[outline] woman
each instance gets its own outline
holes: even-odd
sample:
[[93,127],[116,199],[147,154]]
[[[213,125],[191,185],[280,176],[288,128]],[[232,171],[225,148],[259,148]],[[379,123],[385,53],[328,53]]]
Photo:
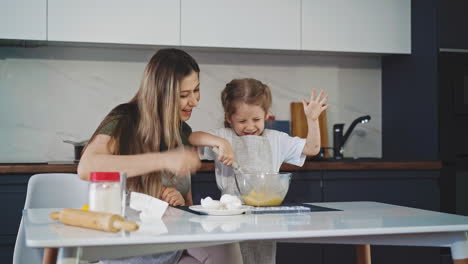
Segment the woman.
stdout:
[[[201,165],[197,152],[188,147],[188,138],[191,133],[191,128],[184,122],[190,119],[192,111],[198,104],[200,99],[199,78],[200,67],[191,56],[182,50],[174,49],[160,49],[150,60],[146,67],[138,92],[128,103],[122,104],[113,109],[105,118],[94,133],[84,151],[78,167],[78,173],[81,179],[88,180],[91,171],[121,171],[127,174],[127,190],[148,194],[166,201],[171,205],[192,205],[190,182],[190,174],[196,171]],[[218,246],[194,249],[140,257],[136,260],[128,259],[122,261],[126,263],[146,262],[151,263],[209,263],[210,259],[214,263],[222,262],[231,259],[233,263],[241,263],[240,251],[237,243],[225,246]]]
[[[190,149],[184,149],[183,146],[188,144],[188,136],[191,132],[190,127],[184,122],[190,118],[192,109],[197,106],[200,98],[199,81],[199,66],[192,57],[183,51],[174,49],[164,49],[156,53],[151,59],[146,67],[140,87],[135,96],[127,103],[119,105],[108,114],[99,126],[86,147],[79,164],[78,171],[80,178],[88,180],[90,171],[122,171],[127,173],[128,180],[127,184],[129,191],[142,192],[167,201],[172,205],[180,205],[191,204],[190,178],[185,176],[199,168],[200,162],[196,153]],[[163,193],[163,183],[174,182],[176,179],[179,186],[179,191],[183,197],[179,197],[173,190],[170,197]]]

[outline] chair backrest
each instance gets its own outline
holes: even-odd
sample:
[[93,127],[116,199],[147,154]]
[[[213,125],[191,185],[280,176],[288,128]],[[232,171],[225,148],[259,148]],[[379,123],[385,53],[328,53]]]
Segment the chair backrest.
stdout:
[[[24,208],[79,208],[87,203],[88,182],[80,179],[77,174],[53,173],[46,173],[44,174],[38,174],[34,175],[29,179],[28,184],[25,204]],[[34,263],[42,263],[43,250],[30,248],[25,245],[25,237],[22,220],[21,221],[15,245],[13,260],[13,264]]]

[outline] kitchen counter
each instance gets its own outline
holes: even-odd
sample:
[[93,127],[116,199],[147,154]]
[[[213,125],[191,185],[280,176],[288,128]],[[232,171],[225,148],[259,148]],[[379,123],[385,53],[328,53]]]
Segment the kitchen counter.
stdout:
[[[303,167],[299,167],[288,164],[283,164],[281,167],[281,171],[298,171],[349,170],[438,170],[442,168],[442,162],[438,161],[403,161],[399,162],[391,161],[382,161],[377,159],[370,161],[363,161],[359,160],[331,161],[306,161]],[[76,173],[77,167],[77,163],[63,164],[33,163],[0,163],[0,174],[40,173]],[[214,171],[214,163],[209,161],[203,161],[199,172],[210,172]]]

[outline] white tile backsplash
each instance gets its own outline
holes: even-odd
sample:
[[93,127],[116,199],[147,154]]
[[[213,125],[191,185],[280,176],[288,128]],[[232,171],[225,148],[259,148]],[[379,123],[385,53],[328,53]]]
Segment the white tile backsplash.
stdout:
[[[73,146],[62,142],[63,138],[78,141],[89,138],[103,117],[117,104],[128,101],[138,89],[143,70],[148,60],[155,53],[154,49],[105,48],[91,47],[52,47],[22,48],[0,47],[0,129],[0,162],[31,162],[73,159]],[[289,54],[282,54],[278,52],[187,50],[197,60],[201,68],[201,102],[189,122],[194,131],[222,127],[223,114],[220,102],[220,92],[231,79],[249,77],[256,78],[269,85],[273,94],[272,112],[278,120],[290,120],[290,102],[310,97],[311,88],[326,89],[330,94],[330,107],[327,112],[330,146],[333,138],[331,131],[333,123],[345,123],[345,129],[358,116],[370,114],[373,120],[364,125],[358,125],[345,147],[345,156],[358,157],[381,157],[382,150],[381,111],[381,75],[380,56]]]

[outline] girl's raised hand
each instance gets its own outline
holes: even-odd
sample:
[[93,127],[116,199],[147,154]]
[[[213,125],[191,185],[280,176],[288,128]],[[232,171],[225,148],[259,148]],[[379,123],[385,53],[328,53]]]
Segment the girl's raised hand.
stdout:
[[317,120],[321,113],[329,107],[329,104],[325,104],[329,96],[329,94],[325,94],[325,90],[321,90],[321,91],[317,97],[316,96],[316,90],[314,87],[312,90],[311,98],[310,96],[310,101],[308,102],[304,99],[302,99],[305,114],[308,120],[313,120],[313,121]]
[[170,204],[168,205],[175,206],[183,206],[185,205],[185,201],[181,193],[174,188],[172,187],[165,187],[164,185],[162,189],[161,200],[165,201]]

